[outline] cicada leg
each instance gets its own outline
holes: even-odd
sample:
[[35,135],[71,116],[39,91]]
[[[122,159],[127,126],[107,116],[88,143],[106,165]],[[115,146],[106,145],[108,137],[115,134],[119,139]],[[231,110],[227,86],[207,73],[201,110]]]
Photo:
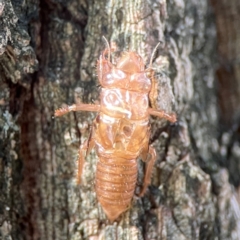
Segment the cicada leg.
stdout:
[[[80,146],[78,160],[78,166],[77,183],[80,184],[81,182],[81,177],[85,160],[86,155],[89,153],[94,146],[95,141],[94,140],[93,135],[91,130],[91,133],[88,139]],[[58,117],[73,111],[100,111],[100,105],[96,104],[87,104],[79,103],[77,104],[73,104],[73,105],[58,109],[57,111],[56,109],[54,116]]]
[[86,156],[88,155],[93,148],[95,144],[95,139],[93,137],[93,133],[94,129],[92,129],[90,135],[88,139],[84,141],[84,143],[80,146],[78,160],[78,167],[77,180],[77,184],[79,184],[81,183],[81,179],[83,168],[85,161]]
[[85,162],[86,152],[88,148],[88,140],[85,140],[83,144],[80,146],[78,160],[78,165],[77,180],[77,184],[80,184],[81,182],[81,177],[83,169],[83,167]]
[[94,104],[89,104],[77,103],[79,104],[74,104],[70,106],[64,107],[56,110],[54,116],[58,117],[73,111],[100,111],[100,105]]
[[158,110],[151,108],[149,108],[148,111],[150,115],[153,115],[158,117],[163,118],[171,122],[176,122],[177,120],[176,115],[172,113],[173,114],[169,114],[162,110]]
[[156,153],[155,149],[151,146],[149,146],[148,150],[148,154],[149,158],[145,159],[141,159],[145,162],[146,162],[146,166],[144,178],[143,185],[142,189],[139,195],[140,197],[144,195],[148,186],[149,185],[151,181],[151,177],[154,164],[156,160]]

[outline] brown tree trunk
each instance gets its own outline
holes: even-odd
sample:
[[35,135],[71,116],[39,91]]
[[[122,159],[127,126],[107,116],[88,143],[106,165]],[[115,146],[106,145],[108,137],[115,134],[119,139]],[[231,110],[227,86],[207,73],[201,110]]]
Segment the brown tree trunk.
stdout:
[[[239,187],[239,159],[240,154],[239,133],[239,76],[238,71],[239,34],[230,22],[231,17],[233,24],[239,22],[240,10],[238,1],[212,1],[212,5],[206,0],[196,1],[191,0],[179,1],[120,1],[11,1],[0,2],[0,72],[0,216],[0,238],[17,240],[26,239],[164,239],[240,239],[240,223],[239,198],[237,194]],[[126,50],[138,51],[148,65],[153,50],[158,42],[162,42],[153,63],[158,86],[157,108],[170,112],[175,111],[178,117],[178,122],[174,124],[153,118],[151,142],[157,150],[157,159],[154,169],[152,183],[144,197],[134,196],[131,207],[113,225],[108,221],[96,199],[94,188],[94,176],[97,158],[93,151],[86,160],[81,186],[77,185],[75,179],[79,146],[88,137],[94,114],[85,112],[71,113],[61,118],[53,119],[54,109],[80,101],[89,103],[98,99],[99,90],[95,67],[100,53],[105,47],[102,36],[117,46],[117,53]],[[143,177],[143,165],[139,162],[139,185]],[[224,38],[225,24],[232,39]],[[224,59],[219,66],[216,80],[215,73],[219,59]],[[213,14],[212,6],[216,17],[216,27]],[[218,115],[218,102],[221,110]]]

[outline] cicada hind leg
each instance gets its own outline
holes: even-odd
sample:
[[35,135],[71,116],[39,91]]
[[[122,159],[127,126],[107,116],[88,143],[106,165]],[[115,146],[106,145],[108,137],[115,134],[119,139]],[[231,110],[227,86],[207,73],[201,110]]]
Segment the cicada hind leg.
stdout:
[[142,197],[145,193],[149,184],[150,184],[151,180],[152,172],[154,164],[156,160],[156,153],[155,149],[151,146],[148,147],[148,152],[144,152],[141,154],[147,157],[142,157],[142,162],[143,160],[146,164],[146,168],[145,169],[143,185],[140,193],[139,196]]
[[91,130],[90,135],[87,140],[85,140],[83,144],[80,146],[78,160],[78,165],[77,180],[77,184],[80,184],[81,182],[81,178],[83,170],[83,168],[85,161],[86,156],[88,155],[95,145],[95,140],[93,136],[94,136],[95,128],[95,122],[94,120]]

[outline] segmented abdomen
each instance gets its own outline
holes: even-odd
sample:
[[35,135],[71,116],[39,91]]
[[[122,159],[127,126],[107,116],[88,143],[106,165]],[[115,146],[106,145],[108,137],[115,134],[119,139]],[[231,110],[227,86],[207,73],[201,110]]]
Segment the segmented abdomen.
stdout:
[[107,158],[103,156],[98,156],[99,160],[97,164],[96,178],[95,181],[97,197],[104,211],[108,217],[111,221],[115,220],[120,214],[127,210],[131,202],[135,189],[137,178],[137,172],[138,172],[136,159],[129,159],[118,157],[114,158],[114,157]]

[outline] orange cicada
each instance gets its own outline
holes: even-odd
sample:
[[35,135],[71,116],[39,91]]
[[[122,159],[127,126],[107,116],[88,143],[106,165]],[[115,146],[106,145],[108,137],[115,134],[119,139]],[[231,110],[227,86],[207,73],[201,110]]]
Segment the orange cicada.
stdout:
[[133,197],[136,186],[138,170],[137,159],[140,158],[147,163],[145,171],[144,181],[140,196],[144,194],[150,182],[152,170],[156,157],[155,149],[149,144],[150,130],[149,117],[152,115],[167,119],[171,122],[175,122],[177,117],[173,114],[168,114],[161,110],[154,109],[149,107],[149,93],[155,91],[151,78],[148,73],[152,72],[151,65],[153,54],[150,63],[150,67],[146,69],[142,57],[135,52],[130,51],[123,54],[115,65],[110,61],[110,55],[111,51],[108,43],[108,48],[106,48],[100,56],[97,66],[98,77],[101,87],[100,104],[85,104],[81,103],[59,109],[55,111],[55,116],[60,116],[72,111],[94,111],[98,113],[93,123],[92,130],[89,138],[81,145],[79,154],[78,167],[78,182],[80,183],[83,167],[86,155],[94,148],[99,159],[97,163],[95,182],[95,186],[97,198],[101,205],[109,220],[114,221],[122,213],[127,210]]

